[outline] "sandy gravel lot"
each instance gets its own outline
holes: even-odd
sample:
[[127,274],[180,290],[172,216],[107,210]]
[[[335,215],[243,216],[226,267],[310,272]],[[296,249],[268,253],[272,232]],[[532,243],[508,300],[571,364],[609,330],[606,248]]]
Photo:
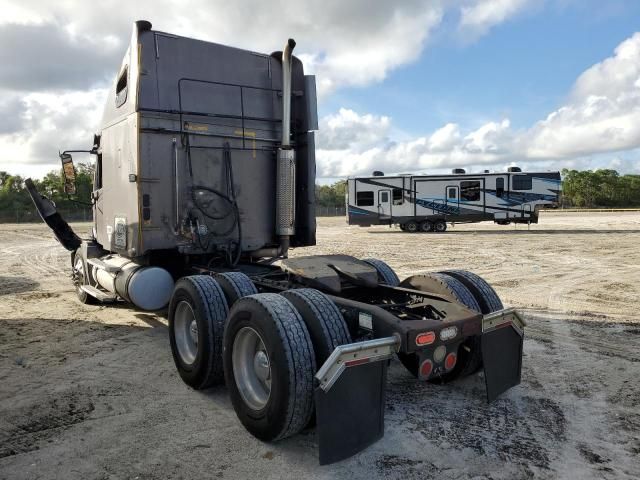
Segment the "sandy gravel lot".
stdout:
[[522,309],[529,324],[526,331],[523,383],[490,405],[485,404],[482,374],[445,386],[416,383],[395,360],[389,374],[385,438],[356,457],[324,468],[317,465],[317,441],[313,430],[276,444],[265,444],[251,437],[237,421],[224,387],[194,393],[179,380],[170,355],[165,317],[120,306],[85,306],[77,302],[68,276],[69,255],[56,243],[44,225],[0,225],[0,478],[158,478],[336,478],[363,479],[389,478],[490,479],[549,478],[640,478],[640,318],[637,313],[640,296],[640,213],[573,214],[550,213],[535,226],[458,225],[444,234],[407,234],[395,229],[346,227],[343,218],[319,219],[318,246],[293,254],[338,253],[384,258],[402,276],[428,271],[459,267],[477,272],[493,284],[505,303]]

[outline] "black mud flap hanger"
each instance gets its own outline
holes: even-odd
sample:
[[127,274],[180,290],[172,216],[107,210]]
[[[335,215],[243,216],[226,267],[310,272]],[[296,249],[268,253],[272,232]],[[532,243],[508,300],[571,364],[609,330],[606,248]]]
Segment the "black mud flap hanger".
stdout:
[[319,385],[315,390],[316,417],[319,442],[319,459],[321,465],[329,464],[348,458],[374,443],[384,435],[384,422],[385,392],[388,361],[396,352],[400,345],[400,338],[395,336],[338,346],[315,375]]
[[521,377],[524,331],[525,322],[515,309],[511,308],[494,312],[484,316],[482,322],[482,331],[481,344],[488,403],[491,402],[504,392],[520,383]]

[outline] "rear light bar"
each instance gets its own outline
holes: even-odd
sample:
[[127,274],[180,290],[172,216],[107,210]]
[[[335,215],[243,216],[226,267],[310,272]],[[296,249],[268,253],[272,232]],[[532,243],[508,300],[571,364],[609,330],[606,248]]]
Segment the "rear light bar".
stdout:
[[433,344],[436,339],[436,334],[432,331],[428,332],[426,332],[418,334],[415,339],[415,342],[417,346],[423,346]]

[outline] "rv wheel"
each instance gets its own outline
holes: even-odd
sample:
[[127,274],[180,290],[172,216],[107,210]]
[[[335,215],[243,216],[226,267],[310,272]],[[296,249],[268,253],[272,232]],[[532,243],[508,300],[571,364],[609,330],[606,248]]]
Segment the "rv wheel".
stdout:
[[173,358],[179,374],[185,383],[195,389],[203,389],[224,382],[222,354],[222,342],[228,306],[222,289],[213,277],[202,275],[195,275],[182,278],[176,283],[169,307],[169,336]]
[[405,224],[405,231],[412,233],[414,233],[418,231],[418,225],[416,221],[411,220],[406,223]]
[[241,298],[232,307],[224,337],[224,360],[226,384],[237,416],[246,429],[257,438],[265,441],[278,440],[298,433],[308,424],[313,410],[313,392],[316,367],[314,351],[309,333],[301,316],[291,302],[282,296],[274,293],[263,293]]
[[422,223],[421,221],[420,227],[421,231],[426,232],[432,232],[434,228],[433,224],[429,221],[423,221]]
[[80,287],[87,284],[83,260],[81,255],[75,251],[71,253],[72,277],[77,296],[80,302],[84,304],[97,304],[97,299],[86,292]]
[[438,220],[437,222],[436,220],[434,227],[435,231],[441,233],[446,231],[447,227],[447,225],[445,221],[443,220]]
[[400,229],[403,231],[407,230],[406,229],[406,226],[403,224],[399,224]]

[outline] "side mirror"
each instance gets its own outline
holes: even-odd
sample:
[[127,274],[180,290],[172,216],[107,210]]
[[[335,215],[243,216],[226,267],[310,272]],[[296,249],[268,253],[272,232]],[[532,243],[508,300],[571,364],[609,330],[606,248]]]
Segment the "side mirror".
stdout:
[[76,173],[71,154],[66,153],[62,153],[60,157],[62,164],[64,180],[64,192],[69,195],[75,195],[77,190],[76,187]]

